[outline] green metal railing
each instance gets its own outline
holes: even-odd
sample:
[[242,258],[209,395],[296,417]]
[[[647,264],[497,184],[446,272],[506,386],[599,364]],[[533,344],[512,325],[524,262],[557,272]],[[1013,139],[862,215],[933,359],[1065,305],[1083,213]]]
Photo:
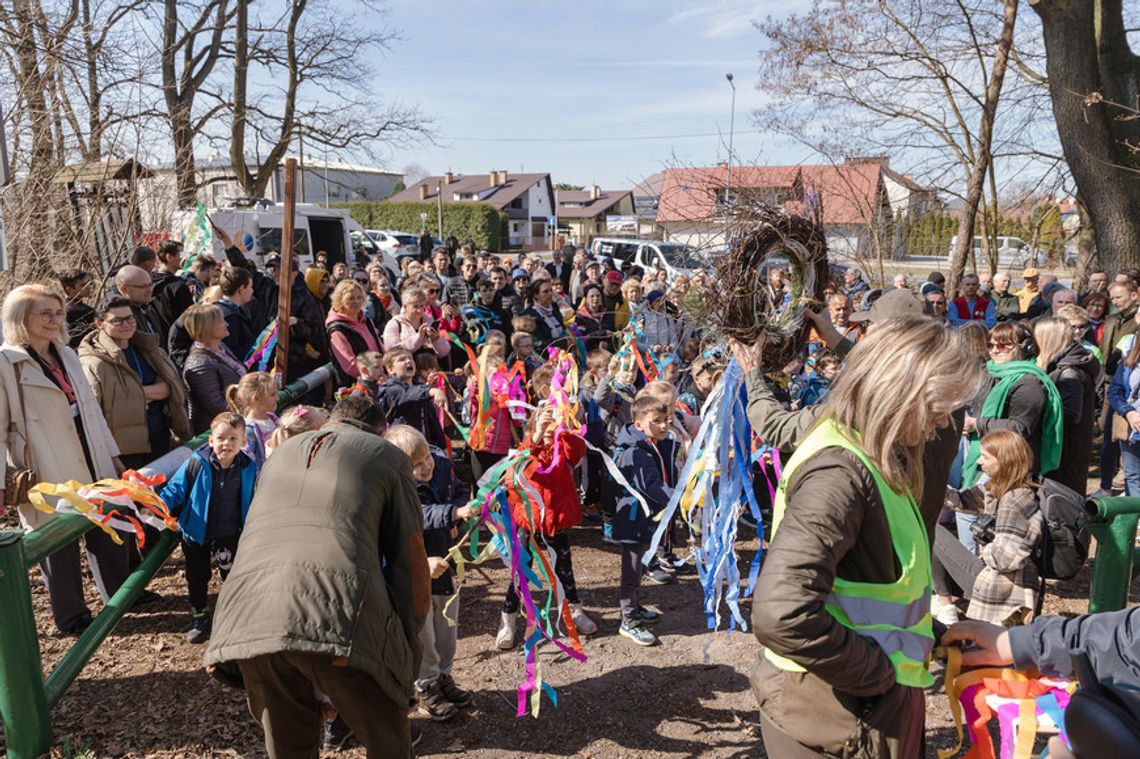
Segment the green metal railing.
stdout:
[[1136,547],[1137,524],[1140,519],[1140,497],[1109,497],[1089,500],[1086,504],[1089,530],[1096,539],[1096,553],[1089,595],[1089,612],[1112,611],[1123,609],[1127,604],[1129,586],[1137,571],[1139,551]]
[[[48,676],[44,679],[28,570],[94,528],[94,524],[78,514],[61,514],[32,532],[0,531],[0,718],[3,724],[7,755],[11,759],[32,759],[52,749],[51,711],[93,655],[157,573],[178,543],[178,534],[164,530],[141,564],[132,572]],[[332,376],[332,364],[327,364],[283,388],[278,395],[278,409],[291,405]],[[204,433],[145,467],[146,471],[169,477],[208,438]]]

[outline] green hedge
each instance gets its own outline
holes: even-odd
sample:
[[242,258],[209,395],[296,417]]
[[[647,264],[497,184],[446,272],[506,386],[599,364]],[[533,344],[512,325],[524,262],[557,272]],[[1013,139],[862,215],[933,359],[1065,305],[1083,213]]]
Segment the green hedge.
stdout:
[[367,229],[386,229],[417,233],[422,229],[421,213],[427,213],[428,229],[442,239],[452,232],[462,243],[469,234],[479,248],[494,251],[500,251],[506,222],[506,215],[490,204],[474,202],[443,203],[443,232],[437,231],[438,208],[435,202],[406,202],[358,201],[336,204],[337,207],[347,209],[354,220]]

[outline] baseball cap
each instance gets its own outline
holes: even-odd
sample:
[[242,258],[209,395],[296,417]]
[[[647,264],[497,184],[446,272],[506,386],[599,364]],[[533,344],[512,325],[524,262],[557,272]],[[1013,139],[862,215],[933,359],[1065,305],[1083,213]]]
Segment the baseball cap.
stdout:
[[900,289],[896,289],[885,293],[875,301],[869,310],[857,312],[849,317],[850,322],[869,322],[876,323],[896,318],[911,316],[920,316],[924,313],[921,301],[911,291]]
[[624,281],[624,277],[622,273],[617,271],[610,271],[606,273],[605,278],[608,281],[615,284],[620,284]]
[[1022,272],[1022,277],[1025,278],[1039,277],[1039,269],[1032,267],[1028,267],[1030,268],[1025,268]]
[[651,290],[646,296],[646,301],[651,304],[664,297],[664,293],[659,290]]
[[528,279],[530,278],[530,274],[526,270],[522,268],[516,268],[512,270],[511,276],[512,280],[523,279],[523,278]]

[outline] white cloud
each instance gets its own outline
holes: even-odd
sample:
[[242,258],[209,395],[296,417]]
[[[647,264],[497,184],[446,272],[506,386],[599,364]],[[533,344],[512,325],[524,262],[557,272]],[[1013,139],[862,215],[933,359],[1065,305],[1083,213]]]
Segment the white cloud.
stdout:
[[764,3],[753,0],[715,0],[711,2],[691,3],[686,7],[670,15],[669,22],[676,24],[682,24],[698,30],[702,37],[714,39],[728,39],[756,33],[752,21],[761,19],[766,15],[763,7]]

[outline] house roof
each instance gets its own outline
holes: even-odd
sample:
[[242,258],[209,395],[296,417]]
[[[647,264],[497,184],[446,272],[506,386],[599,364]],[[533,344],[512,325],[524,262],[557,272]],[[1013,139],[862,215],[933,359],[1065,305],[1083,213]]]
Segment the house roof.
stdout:
[[[882,180],[884,173],[891,171],[880,161],[854,161],[840,164],[789,166],[751,166],[733,167],[731,178],[732,188],[783,190],[790,194],[791,199],[785,201],[784,206],[789,212],[800,213],[810,212],[822,205],[822,223],[836,225],[866,223],[882,203]],[[657,222],[706,221],[716,213],[718,195],[722,195],[728,178],[726,165],[711,167],[667,170],[657,213]],[[909,179],[891,172],[891,177],[914,191],[929,192]]]
[[557,212],[559,219],[588,218],[596,218],[618,204],[624,199],[632,195],[632,191],[602,191],[596,199],[591,199],[589,191],[560,191],[556,191]]
[[58,184],[67,184],[79,182],[100,182],[104,181],[149,178],[154,177],[154,172],[142,164],[133,159],[100,161],[71,165],[60,168],[51,182]]
[[[502,210],[514,200],[526,192],[537,183],[544,181],[549,182],[550,175],[546,173],[527,173],[515,174],[507,173],[506,182],[493,188],[488,173],[469,175],[453,174],[449,183],[443,184],[445,176],[429,176],[387,199],[388,202],[409,202],[432,201],[437,198],[436,188],[440,185],[444,202],[471,202],[471,200],[455,201],[455,195],[474,195],[473,199],[488,203]],[[426,198],[420,199],[419,187],[426,185],[427,191]]]

